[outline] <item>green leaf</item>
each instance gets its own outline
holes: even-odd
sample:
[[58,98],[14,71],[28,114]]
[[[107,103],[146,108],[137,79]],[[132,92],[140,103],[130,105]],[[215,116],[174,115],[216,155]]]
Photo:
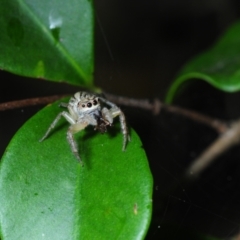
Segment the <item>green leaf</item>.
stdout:
[[1,32],[0,41],[0,68],[20,75],[47,79],[59,82],[64,81],[72,84],[91,87],[92,83],[93,63],[93,8],[91,0],[55,0],[51,1],[47,0],[2,0],[0,10],[0,28]]
[[33,117],[19,130],[10,143],[3,157],[0,170],[0,190],[1,194],[0,203],[0,226],[2,238],[6,240],[47,239],[51,240],[92,239],[144,239],[151,218],[152,202],[152,176],[150,172],[147,159],[140,140],[136,133],[131,128],[131,141],[127,146],[126,151],[122,152],[122,136],[119,124],[115,124],[106,134],[100,134],[91,127],[75,135],[78,143],[80,155],[84,163],[83,168],[73,155],[66,139],[68,124],[63,118],[49,137],[41,143],[39,141],[52,121],[60,111],[56,102],[40,111]]
[[240,22],[238,22],[229,29],[226,33],[219,41],[215,46],[206,52],[198,56],[185,65],[177,78],[171,86],[167,94],[166,102],[170,103],[173,99],[177,91],[182,84],[189,80],[194,79],[198,79],[203,80],[207,82],[213,86],[223,91],[230,92],[240,91]]

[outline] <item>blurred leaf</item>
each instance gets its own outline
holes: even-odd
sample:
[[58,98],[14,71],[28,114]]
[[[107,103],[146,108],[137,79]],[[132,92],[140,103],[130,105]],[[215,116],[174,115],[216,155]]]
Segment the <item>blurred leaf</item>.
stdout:
[[1,235],[6,240],[47,239],[51,240],[92,239],[144,239],[151,218],[152,204],[152,178],[149,168],[147,159],[140,140],[136,133],[131,128],[131,139],[125,152],[122,152],[122,136],[119,124],[115,124],[106,134],[100,134],[91,127],[75,135],[80,149],[80,155],[85,165],[81,166],[72,154],[66,139],[67,123],[62,119],[49,137],[41,143],[39,141],[54,118],[60,112],[56,102],[40,111],[25,124],[16,134],[9,145],[3,157],[0,172],[0,190],[1,194],[0,205]]
[[71,0],[67,1],[61,0],[55,0],[51,1],[47,0],[2,0],[0,10],[0,28],[1,32],[0,41],[0,68],[20,75],[47,79],[60,82],[64,81],[72,84],[86,86],[92,86],[93,60],[93,8],[91,0]]
[[189,80],[194,79],[198,79],[203,80],[207,82],[217,88],[224,91],[229,92],[234,92],[240,90],[240,21],[230,28],[214,47],[202,54],[198,56],[188,63],[183,68],[176,80],[172,84],[167,94],[166,102],[170,103],[173,99],[177,91],[182,84]]

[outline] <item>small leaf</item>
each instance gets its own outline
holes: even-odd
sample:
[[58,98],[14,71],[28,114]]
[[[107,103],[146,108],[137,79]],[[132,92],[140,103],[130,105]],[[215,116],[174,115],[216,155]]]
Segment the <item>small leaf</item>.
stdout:
[[177,78],[171,86],[167,94],[166,102],[170,103],[173,99],[177,91],[182,84],[189,80],[194,79],[198,79],[203,80],[207,82],[217,88],[223,91],[230,92],[240,91],[240,22],[238,22],[229,29],[226,33],[213,48],[202,54],[198,56],[187,64],[182,70]]
[[0,170],[0,208],[1,234],[4,240],[48,239],[52,240],[91,239],[144,239],[151,218],[152,200],[152,178],[145,153],[140,140],[136,133],[131,128],[131,141],[127,146],[126,151],[122,152],[122,136],[119,125],[115,123],[106,134],[100,134],[91,127],[75,135],[79,146],[80,155],[84,163],[83,168],[73,155],[66,139],[66,133],[68,124],[62,119],[47,139],[40,143],[39,140],[60,110],[55,102],[54,104],[43,109],[28,121],[16,134],[9,145],[3,157]]
[[88,86],[92,86],[93,60],[93,12],[92,1],[88,0],[71,0],[67,1],[61,0],[56,1],[42,0],[2,0],[0,11],[0,28],[1,32],[0,41],[0,68],[20,75],[40,78],[44,78],[58,82],[63,81],[77,85]]

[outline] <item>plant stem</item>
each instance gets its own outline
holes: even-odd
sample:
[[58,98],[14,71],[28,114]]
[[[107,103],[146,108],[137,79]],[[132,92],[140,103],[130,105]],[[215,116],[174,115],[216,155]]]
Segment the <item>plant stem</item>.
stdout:
[[[193,120],[209,126],[215,129],[219,133],[225,132],[228,128],[227,124],[217,119],[211,118],[205,115],[198,113],[194,111],[185,109],[180,107],[170,105],[162,103],[159,99],[156,99],[152,102],[146,99],[136,99],[124,97],[106,93],[103,94],[111,101],[119,105],[124,105],[130,107],[134,107],[139,108],[150,111],[155,115],[159,114],[162,108],[166,110],[166,111],[181,115]],[[2,103],[0,105],[0,111],[5,111],[7,110],[20,108],[38,105],[42,105],[52,103],[52,102],[64,97],[68,95],[65,94],[63,95],[56,95],[44,97],[40,97],[27,99],[8,102]]]
[[232,123],[227,131],[226,131],[221,135],[208,147],[207,147],[199,157],[195,159],[187,170],[186,174],[190,177],[192,176],[196,177],[197,176],[206,168],[220,155],[225,152],[231,147],[237,144],[239,144],[240,140],[240,120],[239,120]]
[[[125,105],[125,106],[138,108],[150,111],[155,115],[159,114],[162,108],[172,113],[181,115],[200,123],[204,124],[216,130],[220,135],[218,139],[211,145],[196,159],[193,162],[187,171],[187,176],[197,176],[206,168],[212,163],[215,158],[231,147],[239,143],[240,129],[240,120],[235,122],[228,127],[228,124],[221,121],[196,112],[179,107],[166,104],[162,103],[160,100],[156,99],[152,102],[146,99],[136,99],[113,95],[114,94],[104,93],[107,99],[119,105]],[[0,104],[0,111],[2,111],[19,108],[31,106],[48,104],[68,95],[52,95],[54,96],[32,98],[28,99],[13,101]]]
[[46,97],[41,97],[26,99],[13,101],[2,103],[0,103],[0,111],[4,111],[8,110],[15,109],[32,106],[38,105],[42,105],[52,103],[52,102],[57,100],[63,97],[68,96],[66,95],[55,95]]
[[207,116],[194,111],[175,106],[162,103],[160,100],[156,99],[151,103],[149,100],[145,99],[136,99],[119,96],[114,95],[112,94],[104,93],[109,100],[119,105],[124,105],[129,107],[133,107],[140,108],[145,110],[152,111],[153,114],[156,115],[160,113],[161,109],[164,109],[169,112],[181,115],[198,122],[209,126],[210,127],[214,128],[218,133],[222,133],[226,131],[228,128],[227,124],[222,121]]

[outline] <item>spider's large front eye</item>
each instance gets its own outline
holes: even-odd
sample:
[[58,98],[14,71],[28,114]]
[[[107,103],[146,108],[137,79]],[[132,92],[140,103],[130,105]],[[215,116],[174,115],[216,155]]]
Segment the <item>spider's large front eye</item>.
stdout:
[[97,103],[98,103],[96,99],[93,101],[93,105],[97,105]]
[[85,106],[85,104],[82,104],[83,109]]
[[88,102],[90,103],[87,103],[87,107],[90,108],[92,107],[92,103]]

